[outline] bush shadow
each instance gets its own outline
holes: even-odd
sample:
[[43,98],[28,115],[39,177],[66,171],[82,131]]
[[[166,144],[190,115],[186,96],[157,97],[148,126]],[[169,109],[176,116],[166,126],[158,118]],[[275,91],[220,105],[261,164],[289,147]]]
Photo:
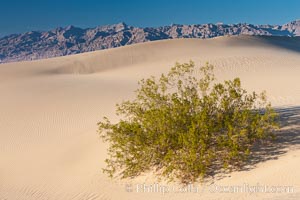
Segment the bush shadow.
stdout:
[[[251,153],[247,161],[241,166],[237,169],[233,169],[232,171],[248,171],[255,168],[259,162],[260,163],[265,162],[269,160],[275,160],[286,153],[291,150],[295,150],[300,149],[300,105],[299,107],[277,108],[275,109],[279,116],[280,129],[274,132],[276,137],[274,141],[270,142],[258,143],[252,148]],[[210,174],[211,177],[213,177],[212,181],[219,180],[226,177],[231,176],[229,171],[224,172],[218,171],[212,171]]]

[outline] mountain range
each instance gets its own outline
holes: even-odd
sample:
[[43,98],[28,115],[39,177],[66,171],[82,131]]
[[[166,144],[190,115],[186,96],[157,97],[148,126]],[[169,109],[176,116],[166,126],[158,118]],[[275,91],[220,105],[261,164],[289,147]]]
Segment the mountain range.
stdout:
[[206,24],[187,25],[175,24],[167,26],[142,28],[138,27],[130,26],[124,23],[120,23],[112,25],[100,26],[93,28],[81,28],[72,26],[68,26],[64,28],[60,27],[49,31],[32,31],[20,34],[13,34],[0,38],[0,63],[40,59],[74,54],[98,50],[111,48],[138,43],[157,40],[181,38],[209,38],[227,35],[256,35],[279,36],[284,36],[291,37],[300,36],[300,20],[296,20],[282,25],[256,25],[244,23],[234,24],[225,24],[221,23],[213,24],[212,23]]

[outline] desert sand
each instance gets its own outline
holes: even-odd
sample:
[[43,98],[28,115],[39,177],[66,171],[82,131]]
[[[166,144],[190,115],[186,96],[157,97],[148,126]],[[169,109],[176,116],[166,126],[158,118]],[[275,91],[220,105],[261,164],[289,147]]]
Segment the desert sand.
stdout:
[[[48,199],[52,200],[83,199],[87,200],[91,199],[300,199],[300,80],[300,38],[233,36],[208,39],[182,39],[158,41],[75,55],[35,61],[3,64],[0,67],[0,200]],[[169,187],[174,186],[175,190],[164,193],[157,191],[136,191],[136,185],[144,183],[148,186],[157,183],[154,175],[147,173],[134,179],[121,180],[117,178],[111,179],[100,170],[105,166],[104,160],[107,156],[106,151],[108,145],[101,140],[97,133],[97,123],[104,115],[116,121],[115,104],[134,97],[134,91],[137,87],[137,81],[142,78],[167,72],[176,62],[186,62],[193,59],[198,66],[208,61],[215,66],[215,70],[218,80],[241,77],[243,87],[251,91],[266,90],[269,99],[281,114],[282,127],[278,133],[278,139],[273,146],[260,149],[257,156],[253,158],[247,170],[236,171],[214,179],[213,185],[218,187],[240,185],[292,186],[293,192],[230,192],[214,191],[212,186],[196,184],[200,191],[178,191],[181,186],[176,183],[169,184],[162,181],[159,186]]]

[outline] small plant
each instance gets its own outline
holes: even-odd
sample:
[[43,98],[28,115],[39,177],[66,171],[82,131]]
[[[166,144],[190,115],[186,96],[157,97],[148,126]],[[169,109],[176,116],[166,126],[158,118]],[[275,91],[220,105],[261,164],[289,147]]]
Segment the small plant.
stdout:
[[196,181],[201,178],[216,170],[239,167],[248,157],[255,142],[267,140],[275,136],[271,133],[277,126],[276,119],[277,115],[266,99],[266,93],[258,94],[254,92],[249,94],[243,89],[239,78],[221,83],[215,83],[212,65],[207,64],[202,67],[196,67],[192,61],[184,64],[177,63],[167,75],[163,74],[158,80],[154,77],[143,79],[139,82],[139,88],[136,92],[136,98],[131,101],[126,101],[117,106],[117,114],[124,118],[115,124],[110,122],[107,118],[98,123],[100,136],[110,144],[108,151],[110,158],[106,160],[107,166],[104,170],[112,177],[118,170],[123,178],[137,176],[143,172],[154,169],[169,180],[178,179],[184,183]]

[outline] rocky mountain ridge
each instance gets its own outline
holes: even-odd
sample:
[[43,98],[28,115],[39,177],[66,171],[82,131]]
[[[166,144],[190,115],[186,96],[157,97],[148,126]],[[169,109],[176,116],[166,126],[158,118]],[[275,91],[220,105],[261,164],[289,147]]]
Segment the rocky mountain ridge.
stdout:
[[174,24],[167,26],[139,28],[122,23],[83,29],[78,27],[70,26],[63,28],[60,27],[49,31],[33,31],[20,34],[13,34],[0,38],[0,63],[40,59],[74,54],[98,50],[111,48],[138,43],[149,41],[179,38],[209,38],[227,35],[256,35],[279,36],[286,36],[291,37],[300,36],[300,19],[283,25],[256,25],[244,23],[234,24],[224,24],[220,23],[214,24],[183,25],[179,24]]

